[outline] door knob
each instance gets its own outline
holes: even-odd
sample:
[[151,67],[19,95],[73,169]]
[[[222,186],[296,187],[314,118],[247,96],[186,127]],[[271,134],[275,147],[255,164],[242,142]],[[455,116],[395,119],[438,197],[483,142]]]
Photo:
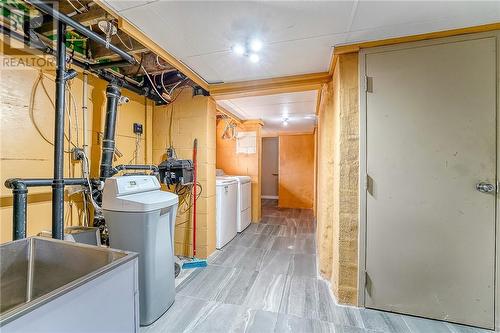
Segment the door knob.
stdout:
[[476,185],[476,190],[483,193],[491,193],[496,191],[496,186],[492,184],[482,182],[477,184]]

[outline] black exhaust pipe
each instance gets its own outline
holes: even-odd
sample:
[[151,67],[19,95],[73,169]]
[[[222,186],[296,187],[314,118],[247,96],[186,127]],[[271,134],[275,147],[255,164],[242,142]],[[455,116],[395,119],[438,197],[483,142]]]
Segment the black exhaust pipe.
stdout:
[[113,169],[112,165],[115,148],[115,136],[117,112],[117,108],[121,94],[119,86],[111,82],[107,87],[106,92],[107,99],[105,127],[102,145],[102,151],[100,169],[100,180],[104,182],[106,178],[113,176]]
[[57,40],[56,59],[57,63],[56,74],[56,97],[55,114],[54,137],[54,166],[52,188],[52,237],[58,239],[63,239],[64,227],[64,152],[65,102],[66,48],[65,41],[66,25],[59,20],[57,32]]

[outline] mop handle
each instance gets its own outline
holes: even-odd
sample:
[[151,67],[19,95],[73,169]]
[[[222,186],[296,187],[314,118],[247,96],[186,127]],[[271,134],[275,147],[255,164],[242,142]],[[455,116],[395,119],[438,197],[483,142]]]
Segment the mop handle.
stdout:
[[193,147],[193,257],[197,256],[196,255],[196,205],[197,197],[196,199],[197,193],[197,140],[195,137]]

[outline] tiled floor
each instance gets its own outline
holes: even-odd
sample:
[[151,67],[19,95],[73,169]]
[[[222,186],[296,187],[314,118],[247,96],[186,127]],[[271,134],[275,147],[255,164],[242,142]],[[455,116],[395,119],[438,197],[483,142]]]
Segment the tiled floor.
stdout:
[[148,327],[141,328],[142,333],[163,332],[330,332],[355,333],[381,332],[402,333],[484,333],[489,331],[441,322],[365,309],[337,305],[331,296],[327,283],[317,277],[314,219],[310,210],[278,209],[275,202],[266,200],[263,204],[263,219],[261,224],[253,224],[210,258],[208,267],[192,271],[176,288],[177,294],[175,304],[157,321]]

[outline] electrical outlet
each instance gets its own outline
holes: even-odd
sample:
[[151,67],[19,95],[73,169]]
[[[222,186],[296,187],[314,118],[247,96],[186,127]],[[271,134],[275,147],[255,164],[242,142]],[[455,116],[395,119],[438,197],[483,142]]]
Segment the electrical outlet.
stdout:
[[139,123],[134,123],[133,126],[133,131],[135,134],[139,134],[139,135],[143,134],[143,125]]
[[83,160],[84,158],[84,152],[82,148],[76,147],[71,150],[72,155],[72,160],[75,161]]

